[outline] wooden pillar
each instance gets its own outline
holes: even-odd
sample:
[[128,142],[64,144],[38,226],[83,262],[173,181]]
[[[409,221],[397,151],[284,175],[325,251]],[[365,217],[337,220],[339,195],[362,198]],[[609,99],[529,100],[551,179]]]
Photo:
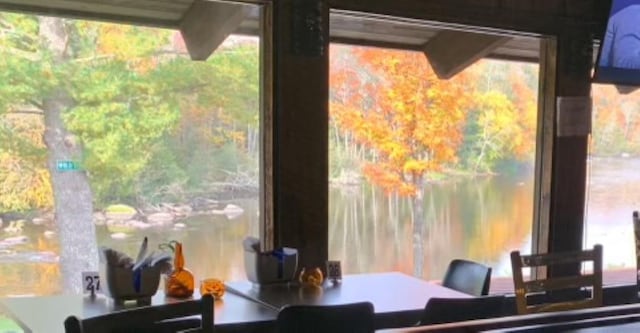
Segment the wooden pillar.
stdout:
[[324,264],[328,257],[328,150],[329,44],[329,10],[326,1],[306,0],[284,0],[273,2],[273,105],[274,109],[273,126],[273,145],[271,155],[273,162],[272,186],[274,211],[273,242],[276,247],[284,246],[297,248],[300,254],[298,268],[316,266],[324,269]]
[[[556,118],[555,135],[553,143],[549,227],[549,252],[561,252],[583,249],[584,217],[586,191],[588,146],[591,118],[590,104],[592,56],[592,35],[585,29],[567,27],[557,38],[556,51]],[[578,273],[580,269],[579,265],[553,268],[549,273],[550,276],[559,276]]]
[[[540,42],[539,86],[538,93],[538,110],[536,152],[536,166],[535,170],[536,180],[534,194],[534,221],[532,231],[532,253],[547,253],[549,249],[549,221],[550,217],[553,147],[555,137],[556,107],[557,41],[552,37],[543,37]],[[547,274],[539,271],[535,274]]]

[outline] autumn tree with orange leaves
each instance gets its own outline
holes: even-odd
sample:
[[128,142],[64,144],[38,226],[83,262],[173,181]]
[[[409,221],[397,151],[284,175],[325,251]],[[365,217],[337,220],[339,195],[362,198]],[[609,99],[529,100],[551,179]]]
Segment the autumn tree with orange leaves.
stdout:
[[593,153],[600,156],[640,155],[640,91],[636,91],[628,94],[620,94],[613,85],[595,85],[593,94],[594,98],[593,125]]
[[[414,220],[421,220],[422,187],[430,174],[442,171],[448,164],[456,162],[458,148],[462,141],[462,130],[465,118],[465,109],[470,105],[473,85],[469,74],[461,74],[451,80],[438,80],[423,54],[415,52],[404,52],[380,49],[332,46],[331,101],[331,117],[341,130],[351,133],[355,142],[367,149],[367,161],[363,168],[365,176],[373,183],[382,187],[387,192],[414,197]],[[355,71],[354,61],[360,64],[360,68]]]

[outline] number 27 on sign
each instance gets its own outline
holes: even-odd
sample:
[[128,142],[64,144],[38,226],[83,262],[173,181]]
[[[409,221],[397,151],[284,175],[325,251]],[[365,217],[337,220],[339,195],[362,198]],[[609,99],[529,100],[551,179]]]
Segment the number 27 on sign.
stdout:
[[92,294],[93,295],[100,291],[100,277],[98,273],[99,272],[83,272],[82,274],[83,292]]

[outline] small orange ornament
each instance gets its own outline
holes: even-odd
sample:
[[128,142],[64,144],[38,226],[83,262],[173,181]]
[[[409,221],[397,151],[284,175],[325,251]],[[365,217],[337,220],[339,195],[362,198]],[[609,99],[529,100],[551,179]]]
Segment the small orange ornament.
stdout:
[[225,293],[226,289],[224,284],[222,280],[214,278],[208,278],[210,279],[205,279],[201,281],[200,287],[200,291],[201,295],[210,294],[214,296],[214,299],[221,299]]
[[302,268],[299,277],[299,281],[302,286],[313,286],[318,287],[322,286],[324,279],[323,274],[319,267],[315,267],[311,269]]
[[166,296],[181,298],[184,298],[192,296],[194,289],[194,278],[192,273],[188,270],[184,268],[184,259],[182,249],[182,244],[177,241],[175,245],[174,262],[174,269],[166,279],[165,284],[165,292]]

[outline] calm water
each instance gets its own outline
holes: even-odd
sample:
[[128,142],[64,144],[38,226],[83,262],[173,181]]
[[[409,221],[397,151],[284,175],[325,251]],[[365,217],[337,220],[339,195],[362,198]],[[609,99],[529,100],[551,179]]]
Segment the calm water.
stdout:
[[[510,276],[509,252],[514,249],[530,252],[533,182],[527,179],[494,177],[492,178],[468,179],[432,184],[425,189],[424,204],[424,221],[412,221],[412,206],[406,199],[385,196],[379,189],[365,184],[359,186],[332,188],[330,192],[330,258],[341,260],[344,273],[390,271],[401,271],[428,279],[441,279],[450,260],[454,258],[468,258],[492,265],[496,276]],[[125,239],[111,239],[113,231],[103,225],[98,227],[99,244],[119,249],[133,256],[136,252],[142,237],[148,236],[152,246],[173,239],[183,241],[186,258],[186,266],[194,272],[197,280],[206,277],[221,277],[228,280],[245,278],[241,242],[246,235],[257,235],[259,223],[257,201],[244,200],[231,202],[244,208],[244,213],[236,219],[211,215],[191,217],[183,221],[185,228],[166,227],[135,232]],[[632,209],[640,207],[640,159],[591,159],[587,232],[586,242],[589,246],[595,242],[603,244],[605,251],[605,266],[609,268],[632,267],[635,262],[630,214]],[[0,234],[0,239],[5,240],[10,237],[28,237],[25,243],[0,246],[0,295],[50,294],[59,292],[59,274],[56,255],[58,248],[56,237],[45,237],[45,231],[55,229],[51,226],[26,225],[22,232]]]
[[[633,210],[640,210],[640,164],[640,158],[595,158],[590,161],[586,214],[587,223],[585,228],[586,232],[585,243],[588,248],[598,243],[603,245],[603,261],[605,269],[615,269],[635,267],[636,263],[635,253],[635,243],[633,233],[632,214]],[[635,283],[635,274],[633,270],[620,271],[622,280]]]
[[528,248],[532,222],[532,203],[533,184],[518,179],[494,178],[463,180],[430,185],[425,189],[424,208],[425,220],[421,223],[412,223],[411,204],[407,199],[388,198],[377,189],[369,187],[335,190],[331,192],[330,256],[343,261],[344,270],[353,273],[362,272],[398,270],[428,279],[441,279],[451,258],[467,258],[487,263],[494,267],[496,275],[510,275],[510,265],[508,261],[508,250]]

